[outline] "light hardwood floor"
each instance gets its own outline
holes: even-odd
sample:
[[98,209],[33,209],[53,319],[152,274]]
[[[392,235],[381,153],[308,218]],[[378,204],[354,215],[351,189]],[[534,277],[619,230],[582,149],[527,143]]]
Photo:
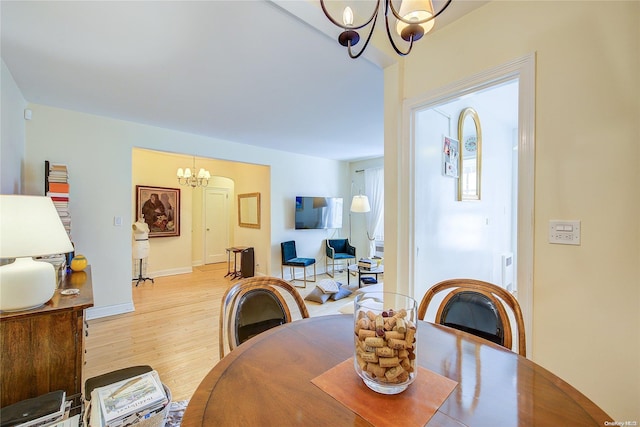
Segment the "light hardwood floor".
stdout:
[[[156,278],[154,285],[148,281],[136,287],[132,283],[135,312],[89,321],[83,377],[83,382],[88,378],[120,368],[141,364],[149,365],[157,370],[163,382],[171,391],[173,400],[188,400],[203,378],[219,360],[218,339],[218,327],[221,297],[233,282],[223,276],[228,272],[226,263],[194,267],[193,273]],[[336,314],[341,307],[353,302],[354,295],[344,299],[323,304],[307,303],[310,316]],[[307,283],[307,288],[297,288],[303,297],[315,288],[315,283]],[[346,283],[346,272],[336,274],[336,280]],[[350,290],[357,290],[357,278],[352,276]],[[322,273],[317,279],[330,277]],[[302,282],[297,280],[296,285],[302,286]]]

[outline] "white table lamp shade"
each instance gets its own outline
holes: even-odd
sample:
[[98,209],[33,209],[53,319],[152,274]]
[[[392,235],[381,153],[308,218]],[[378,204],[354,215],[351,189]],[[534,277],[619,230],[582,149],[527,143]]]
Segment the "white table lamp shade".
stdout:
[[35,196],[0,195],[0,258],[16,258],[15,262],[0,267],[0,311],[16,311],[37,307],[47,302],[54,294],[56,287],[56,275],[54,267],[50,263],[35,261],[31,257],[65,253],[73,251],[72,245],[50,197]]

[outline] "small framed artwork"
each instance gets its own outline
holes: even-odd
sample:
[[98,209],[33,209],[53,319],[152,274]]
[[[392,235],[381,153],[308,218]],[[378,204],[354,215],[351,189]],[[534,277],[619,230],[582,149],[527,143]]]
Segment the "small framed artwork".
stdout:
[[443,174],[448,177],[457,178],[460,176],[458,171],[459,167],[459,142],[456,140],[446,136],[443,136]]
[[136,217],[134,220],[142,219],[149,227],[149,238],[180,236],[180,189],[137,185],[136,188]]

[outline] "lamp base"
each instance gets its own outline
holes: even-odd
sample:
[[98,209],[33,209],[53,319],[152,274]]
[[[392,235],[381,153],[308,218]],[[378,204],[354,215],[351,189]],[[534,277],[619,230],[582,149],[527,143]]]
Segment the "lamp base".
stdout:
[[51,263],[35,261],[30,257],[23,258],[17,258],[13,263],[6,265],[0,267],[0,311],[5,312],[28,310],[42,306],[51,299],[54,294],[57,285],[55,269]]

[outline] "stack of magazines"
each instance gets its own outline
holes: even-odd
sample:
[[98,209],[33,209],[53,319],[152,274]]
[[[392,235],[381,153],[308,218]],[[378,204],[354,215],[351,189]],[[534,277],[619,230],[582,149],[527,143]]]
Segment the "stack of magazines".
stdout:
[[360,258],[358,262],[358,267],[361,269],[367,270],[371,270],[373,268],[374,264],[373,260],[372,260],[368,258]]
[[163,411],[168,404],[168,397],[156,371],[156,370],[105,386],[96,388],[91,392],[91,408],[88,423],[90,427],[125,427],[136,424],[141,421],[149,418]]
[[2,408],[0,425],[3,427],[15,426],[26,427],[40,427],[49,426],[63,420],[65,413],[65,398],[66,394],[63,390],[58,390],[33,398],[24,400],[14,404]]

